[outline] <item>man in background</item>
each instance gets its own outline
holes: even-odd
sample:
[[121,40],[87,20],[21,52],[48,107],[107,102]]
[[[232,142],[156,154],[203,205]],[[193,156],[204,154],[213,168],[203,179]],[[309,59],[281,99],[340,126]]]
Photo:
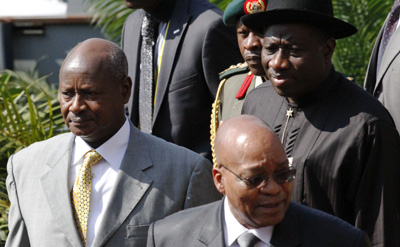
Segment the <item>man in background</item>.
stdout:
[[243,24],[239,19],[245,15],[265,11],[268,3],[264,0],[234,0],[229,4],[225,10],[223,18],[225,25],[230,26],[235,26],[239,49],[245,62],[231,66],[220,74],[220,84],[219,96],[214,103],[214,107],[219,103],[218,111],[219,121],[224,121],[230,118],[241,114],[242,105],[247,94],[255,87],[261,84],[265,81],[265,73],[261,63],[261,54],[263,34],[255,32]]
[[364,88],[375,97],[387,108],[395,123],[398,132],[400,133],[400,63],[400,33],[399,28],[400,4],[400,0],[394,0],[392,8],[385,22],[380,31],[373,49],[368,67],[364,84]]
[[219,82],[218,74],[232,64],[242,61],[233,29],[225,26],[222,21],[222,11],[206,0],[125,0],[126,5],[133,9],[140,9],[131,14],[125,22],[122,39],[122,47],[128,59],[129,73],[133,80],[132,94],[131,101],[127,104],[129,111],[129,116],[133,123],[143,131],[188,148],[206,157],[211,158],[211,154],[209,138],[209,123],[211,107],[215,97]]

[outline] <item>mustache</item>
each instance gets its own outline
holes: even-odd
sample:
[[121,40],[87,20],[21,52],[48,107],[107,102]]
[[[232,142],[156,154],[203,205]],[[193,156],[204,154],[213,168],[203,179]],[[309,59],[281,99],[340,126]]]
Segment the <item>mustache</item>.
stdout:
[[287,78],[289,77],[287,73],[283,73],[279,71],[271,70],[273,69],[268,69],[267,71],[267,75],[268,74],[270,78]]
[[73,122],[83,122],[88,120],[88,117],[84,114],[77,114],[70,112],[68,116],[69,120]]
[[247,52],[246,51],[244,55],[245,59],[250,59],[255,58],[259,59],[261,57],[261,53]]

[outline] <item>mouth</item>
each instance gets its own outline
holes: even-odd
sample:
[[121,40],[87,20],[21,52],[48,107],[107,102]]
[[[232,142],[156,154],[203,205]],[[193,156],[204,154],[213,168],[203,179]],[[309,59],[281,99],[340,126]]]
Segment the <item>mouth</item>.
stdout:
[[90,120],[86,118],[87,117],[81,116],[73,115],[69,117],[69,122],[72,123],[77,124],[81,124]]
[[265,203],[258,205],[259,208],[264,210],[268,212],[273,212],[281,210],[284,205],[284,202],[282,201],[278,201],[280,202],[266,203]]
[[261,56],[252,54],[253,55],[248,55],[245,57],[245,61],[248,63],[253,64],[259,64],[261,61]]
[[271,82],[277,86],[279,86],[284,84],[291,78],[287,76],[279,73],[269,73],[269,78]]

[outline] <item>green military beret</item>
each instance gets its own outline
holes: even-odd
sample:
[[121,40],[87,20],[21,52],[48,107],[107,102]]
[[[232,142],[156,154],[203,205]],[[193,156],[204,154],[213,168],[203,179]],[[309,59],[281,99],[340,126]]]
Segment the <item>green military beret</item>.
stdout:
[[233,0],[226,8],[224,12],[223,19],[224,24],[228,26],[236,26],[237,21],[244,15],[249,14],[265,11],[267,6],[267,0]]

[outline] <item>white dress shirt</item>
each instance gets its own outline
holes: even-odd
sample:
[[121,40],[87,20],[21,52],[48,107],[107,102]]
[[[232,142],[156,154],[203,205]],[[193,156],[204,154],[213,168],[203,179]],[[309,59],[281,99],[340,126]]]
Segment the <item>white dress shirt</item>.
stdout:
[[229,206],[229,201],[227,197],[225,197],[224,202],[224,226],[225,242],[225,246],[232,247],[239,247],[237,242],[237,238],[245,232],[247,231],[252,233],[261,240],[254,245],[256,247],[270,247],[269,243],[271,239],[274,227],[270,226],[254,229],[248,229],[239,223],[232,213]]
[[[130,127],[127,118],[124,124],[116,134],[95,150],[104,158],[100,162],[92,166],[92,188],[90,204],[90,209],[87,230],[87,246],[91,246],[100,226],[105,210],[108,206],[112,190],[117,177],[117,174],[128,145],[130,132]],[[81,137],[76,136],[73,148],[69,177],[69,187],[71,191],[84,160],[85,153],[92,149]]]

